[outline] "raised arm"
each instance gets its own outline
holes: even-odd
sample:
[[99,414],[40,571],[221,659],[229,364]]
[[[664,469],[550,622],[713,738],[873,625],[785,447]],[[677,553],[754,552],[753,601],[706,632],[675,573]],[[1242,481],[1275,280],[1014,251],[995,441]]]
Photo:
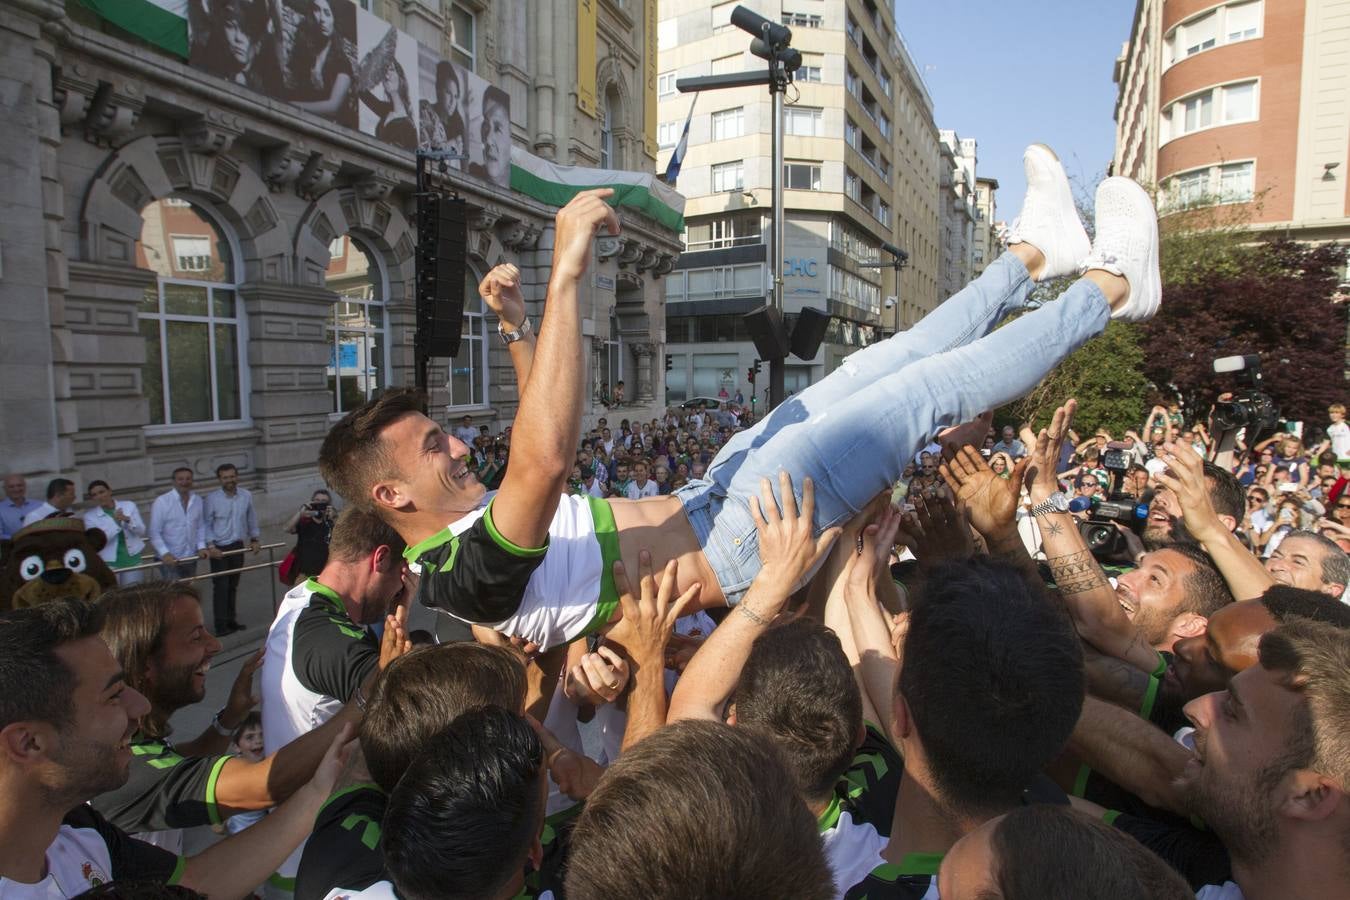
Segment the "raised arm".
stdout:
[[518,394],[523,395],[532,368],[536,339],[533,328],[524,328],[528,317],[521,288],[519,270],[513,264],[500,264],[492,269],[481,281],[479,287],[480,295],[489,308],[498,316],[500,333],[522,333],[520,338],[508,344],[509,352],[516,378]]
[[503,538],[521,548],[543,547],[561,495],[565,492],[578,441],[584,393],[585,354],[581,345],[578,286],[591,255],[596,234],[604,226],[612,236],[620,231],[616,212],[604,201],[614,193],[607,188],[581,192],[557,213],[554,240],[553,263],[539,339],[534,349],[534,361],[549,378],[524,384],[512,444],[512,461],[492,508],[493,525]]
[[800,580],[829,549],[840,529],[831,529],[815,539],[811,534],[815,498],[811,479],[803,480],[801,514],[797,509],[788,472],[780,471],[781,515],[767,479],[761,479],[761,497],[751,499],[751,511],[758,529],[761,567],[744,598],[706,640],[685,669],[671,700],[668,720],[693,719],[722,720],[721,710],[735,687],[755,639],[766,630],[781,611]]
[[622,563],[614,562],[614,577],[624,621],[628,623],[624,651],[630,665],[632,686],[627,705],[627,722],[621,748],[626,750],[665,725],[667,714],[667,697],[664,677],[666,649],[677,620],[697,597],[701,586],[697,583],[677,598],[677,561],[671,560],[662,572],[659,587],[652,569],[650,553],[642,550],[640,557],[639,595],[635,596]]
[[213,898],[247,898],[253,889],[264,881],[311,833],[315,818],[330,794],[337,778],[355,745],[350,727],[343,727],[332,740],[313,776],[303,787],[259,822],[239,833],[223,840],[201,853],[186,860],[182,873],[181,885],[203,892],[209,891]]
[[1203,462],[1191,447],[1175,443],[1167,443],[1160,457],[1168,467],[1155,475],[1158,483],[1172,491],[1180,504],[1186,529],[1199,541],[1225,579],[1236,601],[1260,597],[1274,582],[1257,557],[1247,550],[1219,518],[1211,502],[1203,470]]
[[[1071,514],[1067,511],[1040,511],[1037,519],[1048,564],[1057,587],[1081,637],[1105,654],[1120,658],[1145,671],[1152,671],[1158,660],[1157,652],[1144,641],[1118,602],[1116,595],[1100,565],[1087,547]],[[1049,426],[1038,435],[1028,485],[1033,505],[1042,503],[1060,488],[1053,472],[1066,429],[1076,409],[1076,401],[1071,399],[1056,411]]]
[[1041,580],[1039,570],[1029,554],[1017,528],[1017,512],[1020,502],[1021,486],[1032,457],[1026,456],[1016,462],[1009,478],[1000,478],[990,467],[987,461],[974,447],[964,446],[940,466],[940,473],[952,491],[958,506],[968,514],[970,523],[983,537],[991,555],[1012,563],[1035,584]]

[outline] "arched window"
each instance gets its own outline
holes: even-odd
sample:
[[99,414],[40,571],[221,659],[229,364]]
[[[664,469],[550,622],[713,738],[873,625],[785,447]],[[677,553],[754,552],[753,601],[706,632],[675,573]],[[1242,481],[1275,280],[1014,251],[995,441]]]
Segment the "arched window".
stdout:
[[326,329],[330,350],[327,372],[328,387],[334,398],[333,412],[346,412],[366,402],[387,384],[384,293],[382,272],[373,256],[350,237],[345,235],[333,239],[330,248],[330,262],[326,274],[326,286],[339,295]]
[[150,204],[142,211],[143,227],[136,250],[138,266],[157,272],[157,283],[147,289],[138,312],[141,333],[147,343],[142,385],[149,403],[150,425],[169,425],[243,420],[247,415],[243,373],[244,319],[238,298],[234,247],[214,215],[203,204],[178,197],[166,197]]
[[483,303],[478,291],[478,276],[466,265],[465,282],[465,295],[461,342],[458,352],[451,363],[449,376],[450,406],[464,408],[487,406],[487,337]]

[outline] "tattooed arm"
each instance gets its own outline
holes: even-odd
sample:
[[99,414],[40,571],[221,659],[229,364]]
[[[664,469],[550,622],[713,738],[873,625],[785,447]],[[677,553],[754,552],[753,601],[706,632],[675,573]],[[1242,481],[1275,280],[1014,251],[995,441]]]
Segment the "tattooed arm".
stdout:
[[[1070,513],[1046,512],[1037,516],[1043,547],[1053,579],[1081,637],[1102,653],[1122,660],[1146,672],[1152,672],[1158,663],[1158,653],[1145,643],[1117,599],[1115,590],[1086,545]],[[1038,435],[1028,479],[1028,488],[1033,504],[1039,504],[1060,488],[1054,473],[1054,466],[1077,404],[1070,400],[1056,411],[1049,426]]]
[[1150,674],[1118,658],[1103,655],[1091,647],[1084,647],[1084,661],[1089,693],[1133,712],[1141,708],[1151,680]]

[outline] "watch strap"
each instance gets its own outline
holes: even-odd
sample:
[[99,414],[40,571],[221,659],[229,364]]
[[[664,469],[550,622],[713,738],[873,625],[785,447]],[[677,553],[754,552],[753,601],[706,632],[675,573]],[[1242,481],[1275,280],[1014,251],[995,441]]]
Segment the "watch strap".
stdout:
[[528,314],[518,327],[508,330],[504,327],[504,323],[499,321],[498,333],[504,345],[509,345],[522,339],[533,331]]
[[1032,516],[1038,516],[1051,513],[1067,512],[1067,497],[1061,492],[1056,492],[1037,504],[1031,507],[1030,512]]

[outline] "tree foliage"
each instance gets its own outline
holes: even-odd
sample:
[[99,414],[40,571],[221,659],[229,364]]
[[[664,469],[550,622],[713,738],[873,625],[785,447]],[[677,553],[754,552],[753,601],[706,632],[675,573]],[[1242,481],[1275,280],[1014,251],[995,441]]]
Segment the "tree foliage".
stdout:
[[1345,261],[1345,249],[1334,245],[1308,246],[1285,240],[1262,243],[1240,243],[1235,236],[1187,233],[1167,237],[1163,257],[1169,264],[1165,274],[1163,306],[1158,316],[1143,325],[1146,376],[1161,389],[1180,395],[1188,418],[1203,418],[1216,394],[1236,387],[1232,375],[1216,375],[1211,368],[1215,357],[1260,354],[1264,378],[1263,389],[1274,397],[1286,419],[1322,421],[1327,404],[1345,398],[1346,307],[1332,302]]

